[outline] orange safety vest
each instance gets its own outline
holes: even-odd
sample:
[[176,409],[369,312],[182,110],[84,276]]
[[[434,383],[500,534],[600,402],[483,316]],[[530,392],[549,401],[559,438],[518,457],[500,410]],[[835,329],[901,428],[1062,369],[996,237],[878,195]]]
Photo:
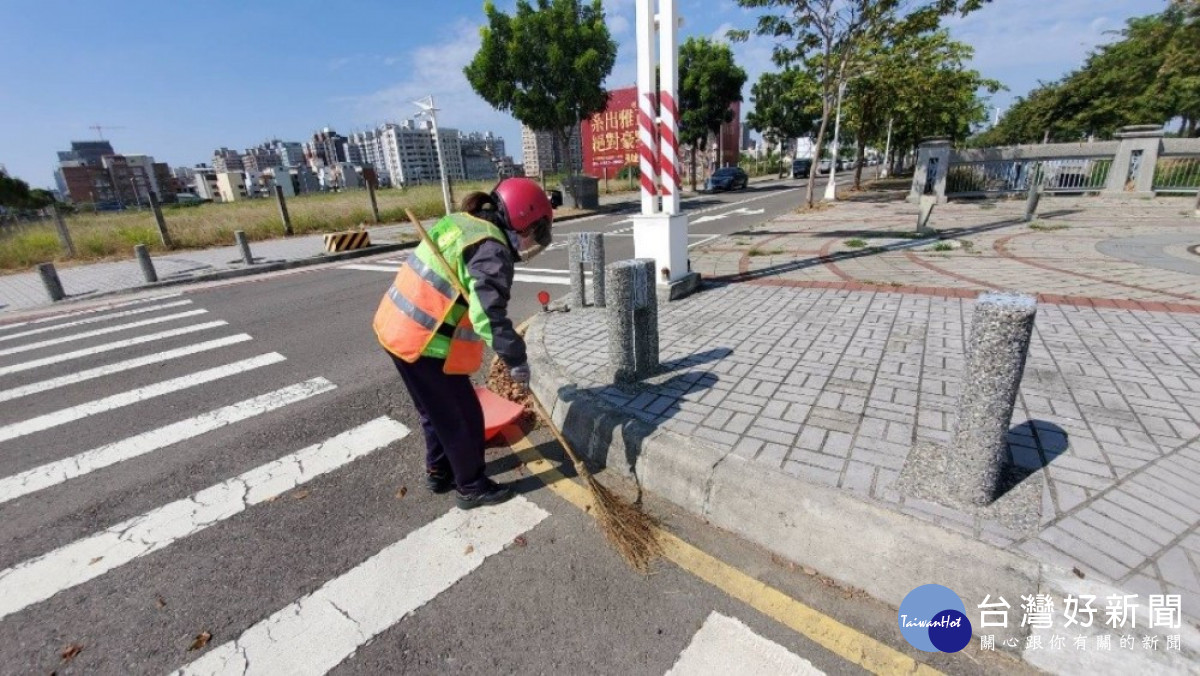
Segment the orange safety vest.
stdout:
[[[471,374],[483,364],[484,338],[474,331],[470,317],[470,306],[480,307],[474,296],[474,282],[463,259],[463,250],[485,239],[495,239],[507,245],[506,235],[492,223],[456,212],[446,216],[430,229],[430,236],[449,264],[457,268],[447,271],[425,242],[421,243],[399,270],[392,284],[382,299],[374,316],[373,327],[380,343],[388,352],[410,363],[423,356],[445,359],[444,372],[448,374]],[[464,298],[456,290],[449,275],[454,275],[472,297]]]

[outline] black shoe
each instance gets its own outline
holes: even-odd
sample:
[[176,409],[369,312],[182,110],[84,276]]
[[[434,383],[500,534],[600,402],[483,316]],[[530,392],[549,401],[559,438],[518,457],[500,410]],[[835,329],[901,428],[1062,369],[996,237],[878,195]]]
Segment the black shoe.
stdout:
[[456,487],[456,483],[452,474],[446,473],[428,472],[425,479],[425,485],[428,490],[436,494],[443,494],[452,490]]
[[500,504],[512,498],[515,494],[510,486],[489,481],[487,486],[482,491],[470,494],[457,493],[456,498],[457,505],[460,509],[467,510],[482,506]]

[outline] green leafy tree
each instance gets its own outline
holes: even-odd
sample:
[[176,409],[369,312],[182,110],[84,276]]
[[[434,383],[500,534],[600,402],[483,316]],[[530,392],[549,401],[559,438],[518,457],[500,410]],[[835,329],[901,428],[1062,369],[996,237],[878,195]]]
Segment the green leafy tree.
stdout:
[[16,210],[42,209],[54,203],[55,199],[51,193],[42,189],[35,189],[31,190],[25,181],[8,175],[0,171],[0,206]]
[[[484,6],[487,23],[481,30],[481,47],[463,71],[473,89],[494,108],[508,112],[521,122],[536,130],[555,132],[564,149],[569,149],[572,132],[582,120],[606,109],[608,98],[603,83],[615,64],[617,48],[608,31],[601,0],[586,2],[579,0],[518,0],[514,14],[510,16],[496,9],[495,3],[489,0]],[[575,164],[568,161],[570,175],[574,175]]]
[[[738,0],[739,6],[773,11],[759,17],[754,33],[776,40],[773,57],[777,65],[800,62],[813,69],[821,88],[822,113],[813,156],[819,157],[839,91],[852,79],[869,69],[870,63],[865,59],[872,46],[885,43],[895,34],[936,27],[940,17],[955,12],[964,14],[978,8],[989,0],[924,0],[920,2],[901,0]],[[817,165],[814,161],[805,201],[812,207]],[[736,30],[729,33],[733,39],[748,39],[750,30]]]
[[[751,103],[755,106],[747,115],[746,121],[750,128],[761,133],[770,150],[784,140],[810,135],[820,114],[820,97],[817,84],[808,70],[788,67],[778,73],[764,72],[751,89]],[[784,168],[780,162],[778,174],[783,175]]]
[[680,141],[692,146],[691,161],[692,191],[696,189],[696,150],[706,150],[709,134],[719,134],[722,124],[732,120],[731,104],[742,100],[741,90],[747,79],[745,71],[734,63],[733,52],[728,45],[705,38],[689,38],[681,45],[679,60],[680,75],[678,96]]

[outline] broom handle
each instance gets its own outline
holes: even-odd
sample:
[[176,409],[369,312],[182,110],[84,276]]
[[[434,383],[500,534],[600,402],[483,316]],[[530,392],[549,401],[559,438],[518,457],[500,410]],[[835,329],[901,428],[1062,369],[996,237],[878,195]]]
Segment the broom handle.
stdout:
[[[559,443],[563,447],[581,475],[590,474],[586,466],[554,424],[551,419],[533,393],[531,388],[527,388],[530,395],[530,400],[534,406],[536,414],[551,431]],[[445,269],[454,287],[466,300],[469,296],[446,259],[431,239],[422,225],[410,209],[406,209],[406,214],[415,227],[421,238]]]

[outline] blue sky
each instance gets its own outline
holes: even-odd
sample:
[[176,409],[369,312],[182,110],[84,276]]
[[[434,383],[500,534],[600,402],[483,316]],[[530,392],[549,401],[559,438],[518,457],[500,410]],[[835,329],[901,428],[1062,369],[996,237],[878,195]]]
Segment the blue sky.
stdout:
[[[477,49],[483,0],[385,0],[257,2],[214,0],[204,3],[149,2],[142,0],[0,0],[0,164],[35,186],[51,186],[56,151],[68,148],[71,140],[96,139],[92,124],[113,125],[103,133],[119,153],[151,155],[174,166],[209,162],[213,148],[225,146],[241,150],[273,137],[302,141],[326,124],[344,133],[413,115],[412,101],[431,93],[438,99],[440,124],[469,131],[493,131],[505,137],[509,153],[519,156],[519,124],[505,114],[493,110],[472,92],[461,71]],[[976,47],[975,68],[1010,87],[992,99],[1002,108],[1042,80],[1053,80],[1080,64],[1091,48],[1113,38],[1105,33],[1120,28],[1127,18],[1162,11],[1166,0],[995,0],[993,5],[966,18],[947,21],[954,36]],[[685,23],[681,35],[723,36],[727,28],[752,28],[755,16],[729,0],[680,0]],[[605,0],[610,28],[621,49],[609,86],[634,84],[633,0]],[[771,41],[756,38],[734,46],[738,61],[754,79],[770,66]],[[512,0],[497,0],[500,8],[511,9]]]

